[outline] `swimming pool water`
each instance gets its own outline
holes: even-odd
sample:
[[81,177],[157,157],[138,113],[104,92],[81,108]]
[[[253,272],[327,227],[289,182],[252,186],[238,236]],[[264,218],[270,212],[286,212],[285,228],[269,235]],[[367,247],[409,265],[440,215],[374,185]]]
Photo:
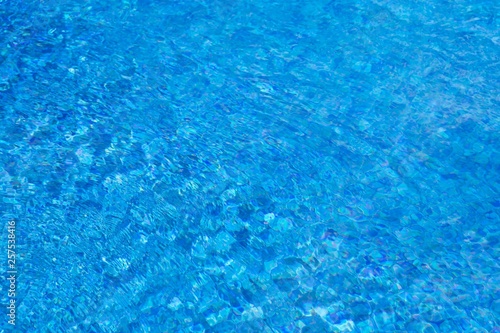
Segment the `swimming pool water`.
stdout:
[[104,1],[31,0],[12,1],[0,1],[0,173],[2,225],[2,304],[7,304],[7,221],[16,220],[17,254],[16,326],[9,325],[6,314],[1,321],[0,332],[448,332],[500,332],[500,199],[499,164],[500,50],[499,3],[495,1],[379,0],[300,1],[142,0]]

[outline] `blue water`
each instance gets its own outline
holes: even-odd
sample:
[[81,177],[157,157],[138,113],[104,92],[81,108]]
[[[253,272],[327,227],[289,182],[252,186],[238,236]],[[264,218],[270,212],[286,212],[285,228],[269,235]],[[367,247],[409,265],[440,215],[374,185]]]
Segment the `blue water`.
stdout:
[[[500,5],[497,1],[439,0],[306,1],[134,0],[110,1],[0,0],[0,178],[2,313],[0,332],[312,332],[500,332]],[[16,327],[7,322],[7,222],[16,221],[17,259]]]

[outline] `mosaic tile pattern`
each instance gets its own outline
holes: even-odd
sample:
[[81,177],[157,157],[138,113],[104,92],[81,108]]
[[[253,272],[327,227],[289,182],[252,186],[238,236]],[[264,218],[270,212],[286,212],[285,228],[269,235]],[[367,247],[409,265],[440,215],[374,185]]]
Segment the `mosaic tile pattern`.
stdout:
[[[18,332],[294,332],[500,332],[500,131],[500,5],[495,1],[384,1],[302,1],[138,0],[108,1],[0,1],[0,184],[2,223],[15,217],[19,244]],[[1,319],[0,330],[8,332],[7,320]],[[6,304],[6,280],[0,298]]]

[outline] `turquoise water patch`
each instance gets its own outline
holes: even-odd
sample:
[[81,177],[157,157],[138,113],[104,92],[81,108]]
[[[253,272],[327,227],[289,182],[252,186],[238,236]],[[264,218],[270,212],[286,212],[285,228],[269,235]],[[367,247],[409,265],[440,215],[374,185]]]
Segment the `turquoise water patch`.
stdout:
[[[499,5],[493,1],[232,1],[44,1],[0,1],[0,195],[0,208],[5,226],[0,245],[7,257],[8,221],[16,220],[16,332],[107,332],[495,332],[500,331],[499,268],[500,205],[499,98]],[[0,330],[12,330],[6,307]],[[0,295],[3,304],[9,304],[7,279]],[[1,266],[2,277],[9,278],[7,261]]]

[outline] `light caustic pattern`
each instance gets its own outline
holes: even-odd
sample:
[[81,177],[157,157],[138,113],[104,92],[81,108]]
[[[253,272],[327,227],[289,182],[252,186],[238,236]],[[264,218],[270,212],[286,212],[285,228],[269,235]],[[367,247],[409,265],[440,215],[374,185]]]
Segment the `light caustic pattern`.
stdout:
[[[0,189],[3,223],[16,219],[16,330],[23,332],[497,332],[500,326],[499,273],[500,205],[499,168],[499,7],[497,1],[192,1],[133,0],[129,1],[27,1],[0,2]],[[2,304],[8,304],[7,288],[2,287]],[[0,328],[10,328],[5,315]],[[1,247],[7,249],[6,228]]]

